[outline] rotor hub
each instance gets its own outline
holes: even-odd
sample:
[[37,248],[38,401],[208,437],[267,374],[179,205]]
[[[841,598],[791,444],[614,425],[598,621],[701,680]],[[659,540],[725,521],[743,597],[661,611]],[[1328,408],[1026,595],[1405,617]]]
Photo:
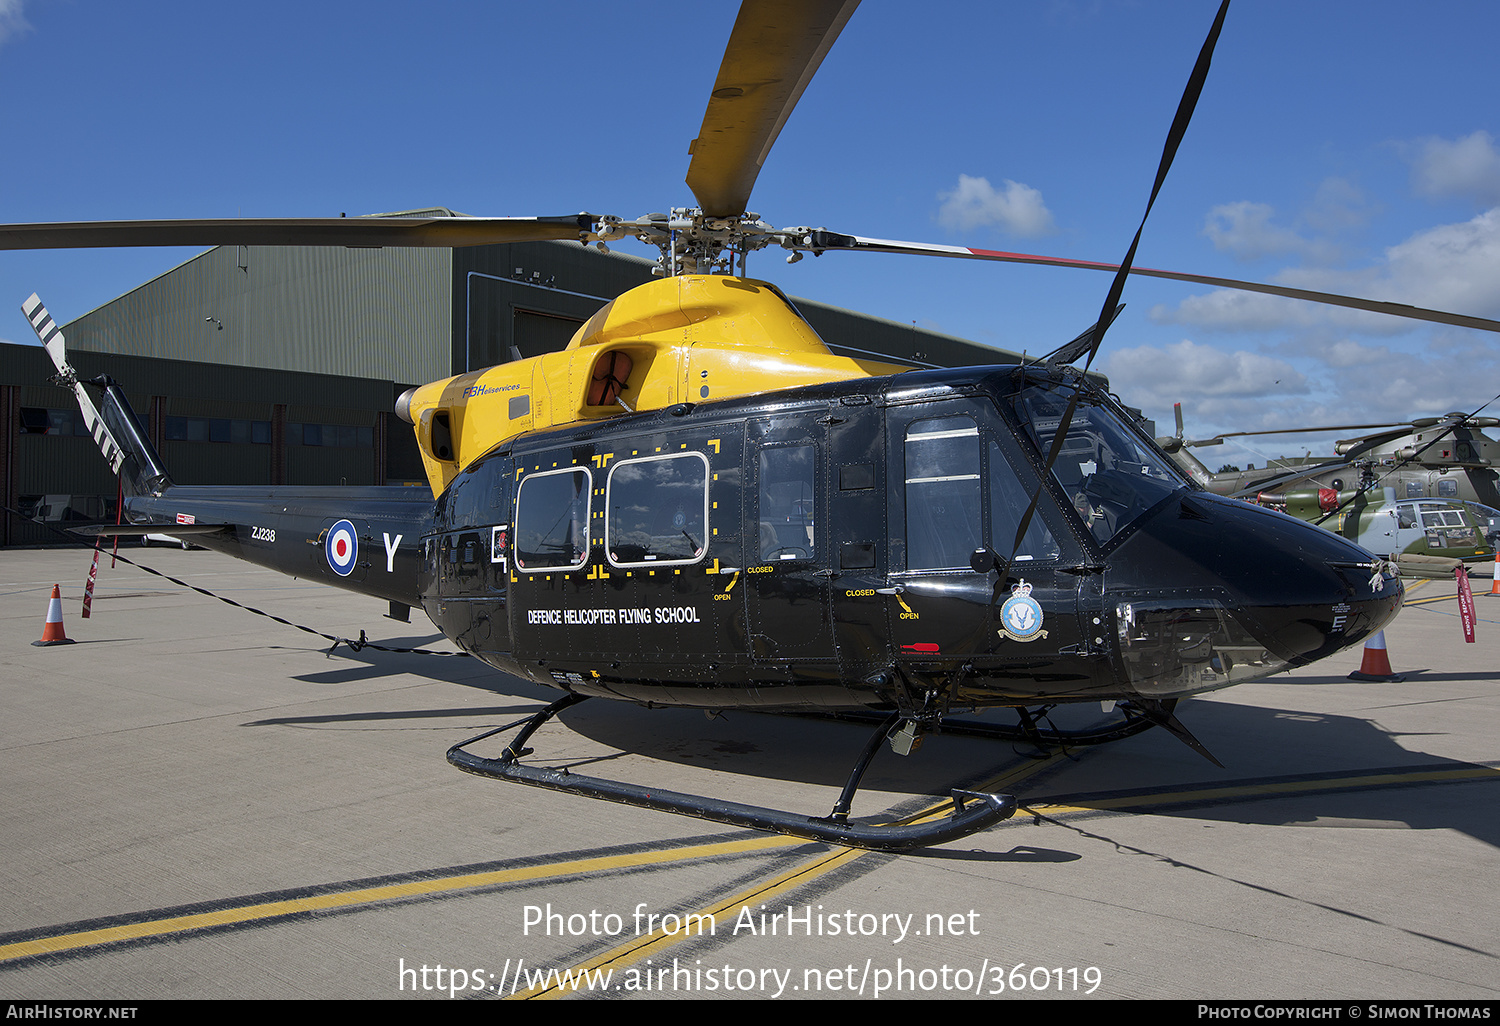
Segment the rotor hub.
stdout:
[[655,274],[668,277],[685,274],[744,274],[746,255],[774,244],[793,251],[789,260],[800,258],[797,248],[805,245],[812,230],[808,228],[777,229],[750,212],[730,217],[706,216],[700,208],[673,208],[670,213],[649,213],[630,221],[613,216],[600,217],[596,232],[601,250],[608,251],[606,243],[632,236],[660,251]]

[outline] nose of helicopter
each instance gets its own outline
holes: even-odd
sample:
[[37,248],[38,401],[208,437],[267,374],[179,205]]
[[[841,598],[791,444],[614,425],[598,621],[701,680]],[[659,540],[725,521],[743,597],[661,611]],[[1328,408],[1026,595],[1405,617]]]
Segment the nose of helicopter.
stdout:
[[1280,513],[1206,493],[1192,493],[1168,502],[1110,555],[1105,601],[1113,604],[1123,673],[1144,696],[1181,695],[1235,684],[1305,664],[1357,644],[1389,623],[1400,609],[1404,591],[1398,577],[1376,556],[1330,531]]

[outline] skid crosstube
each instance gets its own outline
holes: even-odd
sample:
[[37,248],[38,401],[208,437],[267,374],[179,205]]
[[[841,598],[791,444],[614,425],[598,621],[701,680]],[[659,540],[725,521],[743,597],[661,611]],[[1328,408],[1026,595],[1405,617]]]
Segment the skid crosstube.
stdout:
[[[558,711],[584,698],[571,694],[527,720],[492,730],[451,747],[446,758],[455,768],[477,775],[721,823],[788,835],[831,844],[887,851],[901,851],[938,844],[964,837],[1013,816],[1018,804],[1013,796],[953,789],[954,813],[936,821],[905,824],[870,824],[849,822],[839,810],[827,817],[816,817],[636,785],[569,772],[522,765],[517,759],[531,750],[522,747],[533,731]],[[498,758],[485,758],[464,750],[467,746],[519,725],[523,730]],[[868,761],[868,750],[839,803],[845,808],[854,786]],[[873,741],[883,740],[883,731]]]

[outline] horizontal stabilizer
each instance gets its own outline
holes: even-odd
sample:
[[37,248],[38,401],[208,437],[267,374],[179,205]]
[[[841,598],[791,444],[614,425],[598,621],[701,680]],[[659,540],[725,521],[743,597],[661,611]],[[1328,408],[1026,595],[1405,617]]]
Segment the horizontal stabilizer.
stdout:
[[158,523],[156,524],[123,524],[117,525],[103,524],[89,525],[71,528],[71,533],[86,537],[140,537],[148,535],[163,534],[174,536],[199,535],[213,534],[234,529],[234,524],[196,524]]

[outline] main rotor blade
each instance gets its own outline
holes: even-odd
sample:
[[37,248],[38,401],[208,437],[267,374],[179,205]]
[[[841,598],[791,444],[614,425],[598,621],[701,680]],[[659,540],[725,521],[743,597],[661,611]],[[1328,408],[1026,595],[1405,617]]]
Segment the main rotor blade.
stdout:
[[1216,443],[1226,438],[1233,437],[1285,434],[1297,434],[1352,430],[1371,430],[1385,428],[1410,428],[1410,423],[1381,423],[1374,424],[1340,425],[1315,427],[1255,430],[1251,431],[1224,432],[1207,441],[1190,440],[1184,443],[1189,446],[1197,446]]
[[690,146],[691,161],[686,180],[704,213],[711,217],[732,217],[744,213],[756,178],[781,129],[833,43],[858,4],[858,0],[744,0],[735,24],[697,137]]
[[462,247],[511,242],[590,239],[596,217],[586,214],[553,217],[519,218],[450,217],[376,217],[276,219],[231,219],[82,222],[0,225],[0,250],[173,246],[257,245],[262,246],[340,246],[354,248],[409,247]]
[[[1133,266],[1128,273],[1271,295],[1401,317],[1500,333],[1500,321],[1474,316],[1435,310],[1405,304],[1373,300],[1269,284]],[[936,256],[1118,272],[1120,265],[1047,256],[932,244],[865,238],[819,230],[810,233],[808,249],[818,252],[829,250],[850,250]]]

